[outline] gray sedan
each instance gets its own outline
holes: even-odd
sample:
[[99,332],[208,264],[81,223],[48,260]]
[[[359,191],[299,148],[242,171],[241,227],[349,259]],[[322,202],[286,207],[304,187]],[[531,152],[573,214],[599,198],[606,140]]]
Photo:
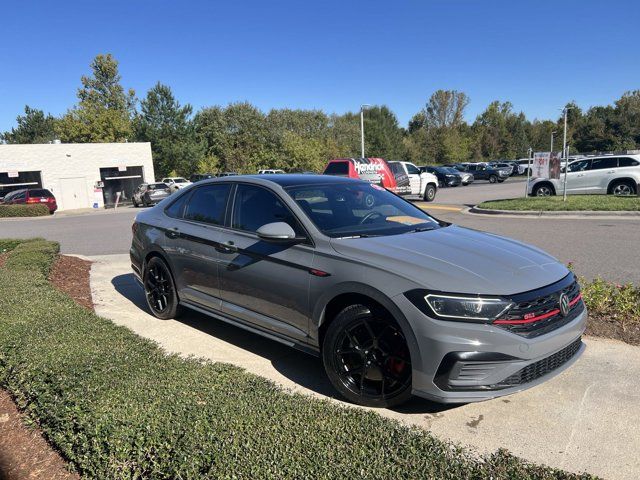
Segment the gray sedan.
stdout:
[[137,207],[141,205],[148,206],[154,205],[171,195],[171,189],[166,183],[154,183],[148,184],[144,183],[139,185],[135,191],[132,199],[134,207]]
[[381,187],[355,179],[310,175],[265,175],[206,180],[190,186],[159,205],[136,215],[130,253],[133,272],[143,285],[149,309],[158,319],[176,318],[186,307],[321,357],[328,378],[341,395],[352,402],[375,407],[390,407],[406,401],[412,394],[445,403],[478,401],[516,392],[543,382],[570,366],[585,348],[581,340],[587,315],[578,284],[568,268],[538,249],[513,240],[444,223]]

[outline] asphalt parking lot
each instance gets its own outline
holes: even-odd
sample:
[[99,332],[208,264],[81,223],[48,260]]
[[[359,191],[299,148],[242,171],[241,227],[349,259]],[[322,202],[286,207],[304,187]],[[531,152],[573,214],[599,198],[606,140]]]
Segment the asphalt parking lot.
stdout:
[[[617,218],[599,219],[590,218],[570,219],[542,218],[517,218],[474,216],[461,212],[465,206],[492,199],[517,197],[524,194],[524,178],[514,177],[501,184],[490,184],[486,182],[478,182],[465,187],[445,188],[439,190],[435,202],[419,204],[438,218],[467,227],[507,236],[532,244],[547,251],[564,263],[573,262],[576,272],[589,278],[600,276],[608,280],[621,283],[630,282],[640,284],[640,267],[635,246],[640,244],[640,218],[628,219]],[[79,215],[56,215],[50,218],[0,220],[0,237],[26,238],[31,237],[42,237],[60,242],[63,253],[91,255],[128,253],[131,239],[131,225],[139,209],[124,207],[117,211],[107,210]]]

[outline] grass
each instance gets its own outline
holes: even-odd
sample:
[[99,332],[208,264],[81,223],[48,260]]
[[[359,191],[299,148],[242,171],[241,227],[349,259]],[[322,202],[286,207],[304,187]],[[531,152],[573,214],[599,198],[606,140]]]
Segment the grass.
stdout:
[[45,216],[50,214],[48,207],[46,205],[38,204],[19,204],[15,205],[0,205],[0,218],[17,217],[30,217]]
[[562,196],[518,198],[514,199],[487,201],[478,205],[479,208],[495,210],[530,211],[640,211],[640,197],[636,196],[622,197],[618,197],[610,195],[572,195],[567,197],[567,201],[563,202]]
[[20,408],[39,426],[45,435],[79,473],[88,478],[112,479],[137,478],[415,478],[476,479],[485,478],[558,479],[589,478],[525,462],[503,450],[481,459],[454,445],[437,439],[425,431],[409,428],[374,413],[354,408],[346,408],[298,394],[287,393],[267,380],[230,365],[165,354],[157,345],[81,307],[51,286],[46,277],[58,249],[56,244],[39,240],[14,245],[0,274],[0,385],[10,391]]

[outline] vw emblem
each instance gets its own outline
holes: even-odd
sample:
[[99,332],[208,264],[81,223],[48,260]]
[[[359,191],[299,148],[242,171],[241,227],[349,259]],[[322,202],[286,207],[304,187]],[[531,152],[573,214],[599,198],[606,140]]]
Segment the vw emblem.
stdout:
[[568,296],[564,293],[562,293],[559,298],[559,304],[560,312],[563,317],[567,316],[569,312],[569,300]]

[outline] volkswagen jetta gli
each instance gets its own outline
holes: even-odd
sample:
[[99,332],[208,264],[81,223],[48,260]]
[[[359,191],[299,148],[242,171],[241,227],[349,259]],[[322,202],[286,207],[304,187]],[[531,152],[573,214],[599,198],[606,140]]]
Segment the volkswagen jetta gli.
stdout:
[[136,217],[131,252],[132,268],[143,286],[150,311],[161,320],[177,317],[185,306],[321,357],[328,377],[338,392],[352,402],[377,407],[397,405],[414,395],[445,403],[478,401],[512,393],[539,384],[571,365],[585,348],[581,341],[587,315],[575,277],[565,266],[539,249],[509,239],[440,222],[412,204],[378,186],[348,178],[306,175],[237,176],[203,181],[186,188]]

